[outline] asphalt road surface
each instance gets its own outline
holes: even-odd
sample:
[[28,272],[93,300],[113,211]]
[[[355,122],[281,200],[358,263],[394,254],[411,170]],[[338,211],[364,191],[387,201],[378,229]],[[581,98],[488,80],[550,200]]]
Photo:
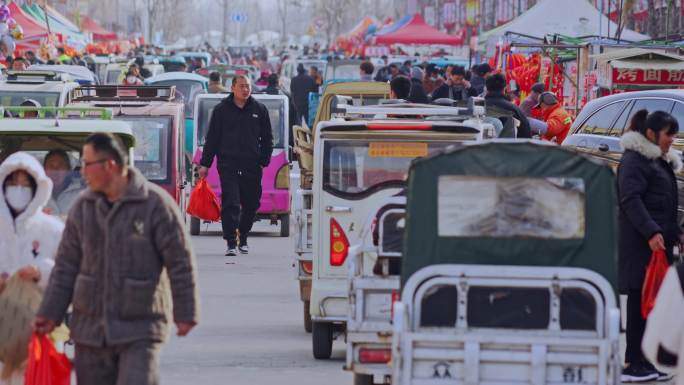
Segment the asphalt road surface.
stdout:
[[256,234],[250,239],[250,255],[225,258],[225,245],[218,232],[218,226],[210,227],[211,232],[193,238],[193,245],[197,255],[201,301],[201,323],[188,337],[179,338],[174,335],[164,347],[161,359],[161,383],[165,385],[224,385],[251,385],[272,384],[277,385],[352,384],[352,375],[343,371],[345,343],[336,341],[332,361],[315,361],[311,352],[311,336],[304,331],[302,320],[302,305],[299,299],[298,285],[292,265],[294,240],[277,237],[278,227],[262,222],[255,225]]

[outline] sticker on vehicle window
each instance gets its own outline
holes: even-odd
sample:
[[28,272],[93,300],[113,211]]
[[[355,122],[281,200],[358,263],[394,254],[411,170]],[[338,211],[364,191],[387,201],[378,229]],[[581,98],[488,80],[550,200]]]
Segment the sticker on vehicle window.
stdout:
[[411,158],[424,157],[428,155],[428,144],[416,142],[415,143],[405,142],[395,143],[389,142],[370,142],[368,149],[368,153],[370,157],[390,157]]

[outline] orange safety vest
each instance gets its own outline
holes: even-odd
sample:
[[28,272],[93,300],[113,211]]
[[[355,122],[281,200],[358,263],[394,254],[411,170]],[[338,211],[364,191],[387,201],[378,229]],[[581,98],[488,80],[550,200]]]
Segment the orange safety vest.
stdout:
[[566,111],[557,103],[555,106],[543,112],[543,117],[548,126],[548,131],[541,137],[545,140],[551,141],[555,138],[556,144],[561,144],[567,136],[573,122],[572,118],[568,112]]

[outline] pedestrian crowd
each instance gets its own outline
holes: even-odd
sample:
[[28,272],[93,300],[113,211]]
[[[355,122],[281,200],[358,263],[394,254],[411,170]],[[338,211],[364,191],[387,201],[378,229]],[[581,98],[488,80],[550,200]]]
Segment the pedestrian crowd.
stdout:
[[[74,165],[66,151],[51,151],[44,156],[42,164],[27,153],[12,154],[0,166],[0,251],[0,294],[16,282],[33,282],[44,296],[32,326],[37,333],[50,333],[66,319],[75,345],[75,371],[80,384],[158,384],[159,349],[173,322],[179,336],[186,336],[200,320],[195,259],[182,216],[172,198],[157,186],[147,181],[135,167],[129,166],[128,155],[120,141],[110,134],[91,134],[81,150],[80,167]],[[680,128],[676,119],[666,111],[636,111],[620,143],[624,151],[617,172],[619,254],[617,262],[620,293],[627,296],[625,366],[622,372],[623,383],[672,379],[671,372],[679,372],[678,384],[684,385],[684,339],[684,270],[674,250],[682,250],[684,235],[678,216],[678,191],[676,175],[682,168],[681,154],[671,148]],[[213,110],[198,173],[205,178],[216,156],[222,192],[222,229],[228,256],[249,253],[248,238],[260,204],[262,170],[269,164],[274,145],[268,109],[251,95],[252,85],[249,76],[235,75],[228,91],[217,71],[209,74],[209,93],[231,93]],[[409,103],[440,103],[440,98],[462,103],[475,96],[483,97],[488,107],[517,121],[517,138],[539,138],[561,144],[568,134],[573,120],[556,95],[538,82],[524,100],[516,103],[517,95],[508,85],[505,77],[486,64],[474,65],[468,70],[461,66],[416,65],[411,61],[390,64],[385,56],[380,68],[365,60],[358,66],[361,81],[389,82],[390,98]],[[317,93],[324,82],[318,68],[298,65],[289,90],[282,90],[277,72],[262,74],[266,93],[290,95],[293,123],[300,123],[309,116],[309,93]],[[672,266],[664,279],[655,307],[647,320],[641,314],[642,290],[651,254],[663,250]],[[139,52],[122,82],[138,86],[150,75]],[[31,51],[11,61],[11,69],[22,70],[41,61]],[[0,384],[22,384],[21,367],[0,377]],[[70,57],[62,50],[51,63],[89,64],[82,57]],[[190,62],[189,71],[210,63]],[[246,64],[257,56],[236,56]]]

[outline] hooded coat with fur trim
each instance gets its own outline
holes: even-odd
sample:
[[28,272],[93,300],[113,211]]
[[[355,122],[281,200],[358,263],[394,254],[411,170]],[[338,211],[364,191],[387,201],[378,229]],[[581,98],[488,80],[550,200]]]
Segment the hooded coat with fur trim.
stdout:
[[681,231],[677,218],[678,202],[678,193],[675,173],[683,167],[680,155],[675,149],[663,156],[659,147],[637,132],[628,132],[621,137],[621,144],[624,151],[618,170],[619,224],[619,286],[622,293],[642,288],[646,269],[652,253],[647,241],[655,234],[661,233],[664,238],[668,257],[672,263],[672,249]]
[[23,170],[30,174],[36,182],[37,188],[33,198],[25,210],[14,219],[4,196],[4,188],[0,188],[0,250],[4,251],[0,257],[0,273],[14,274],[19,269],[28,265],[33,265],[39,269],[41,277],[38,283],[43,290],[47,284],[50,273],[54,264],[54,259],[64,227],[63,223],[56,217],[43,213],[43,208],[50,198],[52,189],[52,182],[46,175],[42,166],[33,156],[25,153],[15,153],[8,157],[0,166],[0,186],[4,186],[5,180],[9,175],[18,170]]

